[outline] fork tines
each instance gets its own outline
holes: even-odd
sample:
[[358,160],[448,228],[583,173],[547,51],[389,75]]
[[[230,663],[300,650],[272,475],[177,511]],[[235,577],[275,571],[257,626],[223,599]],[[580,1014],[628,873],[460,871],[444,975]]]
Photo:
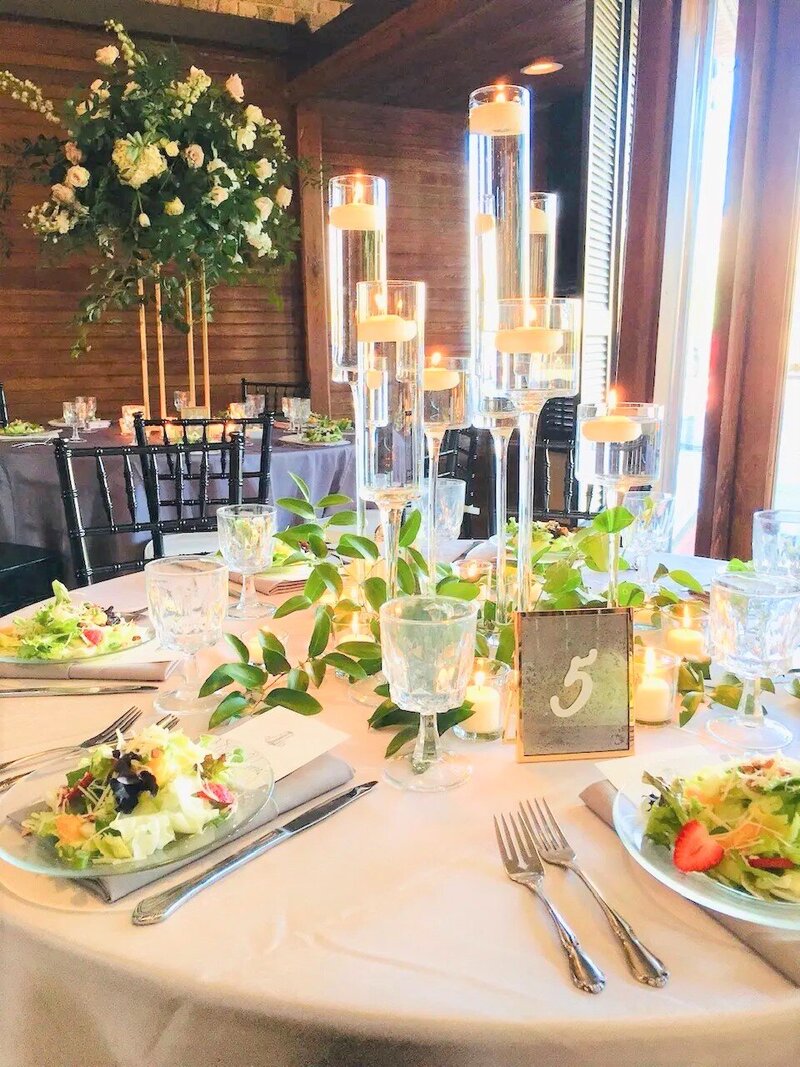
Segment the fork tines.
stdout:
[[[520,805],[520,814],[523,822],[539,843],[540,848],[549,848],[555,850],[568,849],[570,846],[551,810],[545,798],[541,800],[534,798],[533,804],[528,800],[522,801]],[[526,804],[528,810],[526,814]]]

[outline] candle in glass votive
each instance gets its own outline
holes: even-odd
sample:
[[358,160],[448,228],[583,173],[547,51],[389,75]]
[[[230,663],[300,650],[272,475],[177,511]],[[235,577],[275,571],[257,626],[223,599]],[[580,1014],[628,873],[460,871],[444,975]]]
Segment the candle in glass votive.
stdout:
[[357,338],[358,342],[375,343],[396,342],[400,343],[412,341],[417,336],[417,323],[413,320],[404,319],[396,314],[376,314],[361,320],[357,323]]
[[455,389],[459,383],[459,372],[440,366],[442,358],[441,352],[436,351],[431,354],[430,359],[423,372],[423,389],[430,392]]
[[678,657],[664,652],[660,652],[651,647],[636,650],[634,666],[635,679],[633,705],[634,717],[637,722],[652,725],[663,724],[672,720],[677,689],[677,674],[680,661]]
[[499,86],[494,99],[469,108],[469,134],[492,136],[520,136],[525,132],[526,112],[523,104],[515,100],[509,101],[503,88]]
[[229,404],[228,413],[230,418],[235,419],[242,419],[246,417],[246,404],[239,402],[232,402]]
[[476,671],[473,676],[471,684],[466,688],[465,699],[473,705],[473,712],[471,717],[463,723],[465,729],[476,734],[485,734],[494,733],[502,728],[502,717],[500,693],[494,688],[487,684],[487,675],[481,671]]
[[583,423],[582,430],[583,436],[588,440],[599,443],[626,443],[634,440],[641,436],[641,428],[636,420],[624,415],[613,413],[617,403],[616,391],[612,388],[608,393],[607,414],[590,419]]
[[705,658],[705,637],[701,629],[694,625],[698,620],[693,618],[689,605],[684,605],[679,625],[669,628],[665,632],[665,642],[670,651],[684,658],[691,660],[701,660]]
[[479,590],[476,602],[483,603],[488,599],[491,589],[493,568],[493,561],[481,559],[468,559],[454,562],[452,566],[454,575],[462,580],[478,584]]
[[476,215],[475,220],[475,231],[477,235],[483,235],[491,232],[495,229],[496,221],[492,214],[481,212]]
[[529,217],[530,229],[531,234],[548,234],[552,232],[553,228],[553,220],[549,214],[543,209],[534,205],[530,207]]

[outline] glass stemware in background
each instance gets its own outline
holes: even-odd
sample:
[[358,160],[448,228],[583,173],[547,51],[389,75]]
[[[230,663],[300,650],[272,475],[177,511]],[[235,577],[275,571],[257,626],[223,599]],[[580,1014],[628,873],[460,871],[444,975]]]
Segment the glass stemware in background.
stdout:
[[96,397],[92,396],[77,396],[75,399],[76,403],[84,405],[85,413],[85,421],[87,430],[91,427],[91,423],[96,419],[97,405]]
[[418,791],[439,791],[461,784],[471,774],[471,766],[463,758],[441,750],[436,716],[461,705],[465,698],[473,666],[477,619],[477,605],[452,598],[411,596],[388,601],[380,609],[380,623],[384,673],[388,681],[391,698],[400,708],[421,715],[419,732],[413,752],[390,761],[385,772],[386,779],[400,788]]
[[634,517],[635,521],[622,532],[622,545],[624,553],[637,572],[640,582],[648,598],[654,589],[653,570],[649,558],[652,553],[666,551],[669,545],[672,528],[674,501],[673,494],[646,490],[633,490],[626,492],[622,504]]
[[72,436],[68,439],[72,442],[79,442],[83,439],[79,436],[79,428],[85,425],[86,419],[86,407],[83,401],[75,400],[63,402],[63,419],[66,424],[72,427]]
[[800,582],[800,511],[784,510],[767,510],[754,513],[753,526],[753,563],[757,573],[786,576]]
[[[436,528],[437,537],[446,541],[458,540],[464,517],[466,484],[463,480],[454,478],[440,478],[437,485],[434,523]],[[425,478],[423,482],[421,503],[422,522],[421,531],[423,540],[427,543],[429,535],[429,524],[432,511],[430,503],[431,478]]]
[[380,510],[389,599],[396,595],[400,529],[404,507],[421,495],[423,462],[423,367],[425,312],[425,283],[413,281],[360,282],[357,287],[357,330],[359,365],[359,386],[364,392],[364,432],[356,441],[356,447],[361,450],[361,470],[363,482],[358,488],[364,500],[374,502]]
[[228,615],[233,618],[246,619],[272,616],[275,612],[275,607],[259,600],[255,584],[255,575],[271,567],[273,560],[273,541],[276,523],[276,508],[270,505],[256,504],[223,505],[216,511],[220,549],[225,561],[232,570],[240,573],[242,577],[242,587],[238,604],[229,608]]
[[177,556],[150,561],[144,568],[149,613],[159,641],[167,649],[181,654],[183,679],[176,690],[160,691],[155,698],[154,705],[160,712],[181,715],[213,708],[219,702],[216,696],[200,699],[198,695],[200,684],[197,675],[196,655],[201,649],[212,646],[220,640],[228,602],[228,569],[223,561],[209,557]]
[[431,593],[435,592],[437,577],[437,525],[436,521],[439,459],[442,442],[446,431],[464,428],[471,424],[468,408],[468,378],[469,362],[466,358],[446,356],[437,350],[426,356],[423,374],[423,421],[428,454],[428,497],[427,548],[428,588]]
[[[664,410],[662,406],[648,403],[617,403],[616,391],[611,389],[606,404],[587,403],[578,406],[577,460],[578,478],[582,483],[604,486],[607,492],[609,509],[620,506],[625,492],[633,486],[657,483],[661,473],[662,451],[661,447]],[[610,533],[607,602],[610,607],[618,606],[618,582],[620,533]]]
[[180,418],[183,409],[190,406],[190,395],[188,391],[180,390],[176,390],[173,395],[173,399],[175,410]]
[[718,716],[707,722],[707,729],[715,738],[733,747],[751,751],[775,751],[784,747],[792,740],[792,732],[772,717],[765,718],[761,697],[760,679],[777,677],[788,669],[794,652],[800,642],[800,584],[779,576],[739,573],[719,575],[711,584],[709,629],[713,660],[743,680],[742,695],[737,713]]
[[264,415],[266,396],[262,393],[250,394],[246,394],[245,403],[245,418],[258,418]]
[[287,411],[290,422],[291,434],[299,434],[308,422],[311,412],[311,402],[309,398],[289,397],[288,400]]

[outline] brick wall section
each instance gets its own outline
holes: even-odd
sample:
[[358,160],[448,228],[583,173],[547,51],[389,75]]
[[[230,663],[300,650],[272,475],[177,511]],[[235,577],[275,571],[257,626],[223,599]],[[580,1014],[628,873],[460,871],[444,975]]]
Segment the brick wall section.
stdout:
[[251,18],[259,18],[292,24],[305,19],[314,30],[338,15],[349,6],[349,0],[274,0],[270,2],[266,0],[150,0],[150,2],[160,3]]

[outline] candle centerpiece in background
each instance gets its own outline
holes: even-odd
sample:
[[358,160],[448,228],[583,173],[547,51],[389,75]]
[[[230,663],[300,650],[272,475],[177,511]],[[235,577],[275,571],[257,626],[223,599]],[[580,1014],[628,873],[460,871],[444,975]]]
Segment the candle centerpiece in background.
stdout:
[[[358,360],[356,330],[356,285],[364,281],[386,281],[386,208],[387,192],[385,179],[368,175],[352,174],[331,178],[328,188],[328,309],[332,381],[350,383],[353,400],[356,441],[364,435],[365,419],[363,407],[364,391],[358,389]],[[366,521],[364,498],[360,490],[363,482],[360,450],[356,449],[357,504],[357,532],[364,534]]]
[[454,731],[462,740],[477,741],[497,740],[502,736],[511,696],[512,670],[506,664],[494,659],[476,657],[464,700],[472,704],[473,712],[470,718],[466,719],[454,727]]
[[536,297],[547,297],[551,298],[555,295],[556,237],[558,206],[558,194],[543,192],[531,192],[529,217],[530,229],[530,295]]
[[649,646],[637,648],[634,655],[634,687],[633,706],[635,722],[650,725],[663,725],[673,721],[678,685],[678,674],[681,660],[679,656]]
[[664,644],[668,650],[685,659],[695,661],[707,659],[707,635],[708,609],[700,602],[683,602],[679,604],[665,606],[661,608]]

